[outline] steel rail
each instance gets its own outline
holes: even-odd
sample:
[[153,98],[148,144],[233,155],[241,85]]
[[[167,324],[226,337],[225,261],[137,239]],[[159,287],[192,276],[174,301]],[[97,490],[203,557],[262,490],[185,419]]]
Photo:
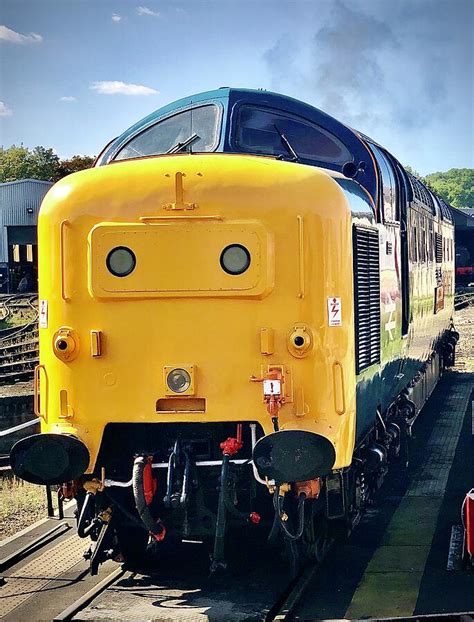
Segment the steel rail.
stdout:
[[62,523],[57,525],[56,525],[51,529],[19,549],[8,555],[2,559],[0,559],[0,571],[6,570],[25,557],[29,555],[58,537],[70,529],[72,527],[67,523]]
[[455,310],[459,310],[468,306],[474,304],[474,292],[459,292],[455,294],[454,304]]
[[100,582],[60,613],[53,618],[53,622],[66,622],[70,620],[80,611],[88,605],[118,579],[124,575],[127,571],[123,567],[119,567],[106,577]]
[[295,609],[303,597],[308,587],[320,566],[319,562],[315,562],[303,570],[287,587],[282,593],[278,599],[265,616],[265,622],[279,622],[291,620]]
[[4,437],[31,426],[37,423],[39,423],[40,419],[39,418],[35,418],[31,420],[5,430],[0,431],[0,437]]

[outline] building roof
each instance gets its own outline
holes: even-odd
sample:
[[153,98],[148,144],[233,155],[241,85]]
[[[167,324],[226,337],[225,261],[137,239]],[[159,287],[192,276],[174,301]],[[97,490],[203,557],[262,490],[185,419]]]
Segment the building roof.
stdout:
[[474,208],[467,208],[461,209],[455,208],[451,206],[451,211],[453,215],[454,222],[456,230],[474,230]]
[[0,187],[8,186],[11,185],[27,183],[44,184],[49,186],[53,186],[53,182],[49,181],[35,179],[27,178],[25,179],[17,180],[9,182],[4,182],[0,183]]

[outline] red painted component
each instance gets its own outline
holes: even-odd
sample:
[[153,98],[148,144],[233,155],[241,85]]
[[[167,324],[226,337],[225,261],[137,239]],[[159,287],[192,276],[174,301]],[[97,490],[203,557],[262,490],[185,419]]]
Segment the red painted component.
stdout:
[[249,520],[254,524],[259,524],[260,520],[261,522],[261,517],[258,513],[254,512],[251,512],[249,516]]
[[153,458],[149,457],[147,463],[144,468],[143,475],[143,482],[144,492],[145,498],[147,505],[150,505],[156,492],[157,488],[157,480],[153,478],[152,471],[152,462]]
[[63,500],[69,501],[75,497],[77,490],[77,485],[76,481],[72,481],[64,483],[61,486],[61,493]]
[[233,438],[229,437],[219,445],[222,450],[224,455],[230,456],[236,454],[241,449],[243,445],[242,441],[239,441],[238,438]]
[[[279,412],[282,406],[285,402],[285,397],[283,387],[285,379],[280,370],[272,367],[261,379],[254,376],[249,377],[251,382],[256,382],[263,383],[264,393],[264,402],[266,405],[267,411],[272,419],[273,420],[278,420]],[[280,393],[265,393],[265,381],[278,380],[280,383]]]
[[321,488],[321,482],[320,478],[316,478],[318,479],[296,482],[294,486],[295,490],[295,496],[298,498],[301,494],[305,495],[307,499],[317,499],[319,496]]
[[466,542],[466,549],[470,556],[474,556],[474,489],[466,494],[465,503],[465,520]]
[[160,523],[162,530],[159,534],[154,534],[156,533],[149,532],[150,536],[156,541],[160,542],[160,541],[164,540],[164,539],[166,535],[166,528],[164,524],[160,522]]

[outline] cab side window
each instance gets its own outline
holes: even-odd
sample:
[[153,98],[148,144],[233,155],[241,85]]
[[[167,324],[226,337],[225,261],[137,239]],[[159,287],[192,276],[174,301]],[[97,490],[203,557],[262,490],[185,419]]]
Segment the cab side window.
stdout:
[[371,144],[370,146],[375,157],[380,171],[383,194],[383,202],[384,218],[385,222],[398,222],[399,218],[397,202],[397,186],[395,176],[391,164],[387,158],[379,148]]

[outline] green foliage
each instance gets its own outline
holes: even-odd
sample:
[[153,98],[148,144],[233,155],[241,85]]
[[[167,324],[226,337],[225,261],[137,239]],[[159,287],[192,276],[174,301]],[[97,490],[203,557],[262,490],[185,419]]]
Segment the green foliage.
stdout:
[[71,158],[61,161],[59,166],[60,176],[62,177],[70,174],[76,172],[89,168],[91,168],[94,162],[95,158],[88,156],[84,156],[76,155]]
[[404,165],[404,169],[413,176],[418,179],[423,181],[423,177],[414,169],[410,166],[408,165]]
[[29,157],[29,161],[31,174],[28,176],[34,179],[39,179],[51,181],[56,181],[57,173],[60,161],[58,156],[54,153],[53,149],[40,146],[34,148]]
[[451,169],[445,172],[438,172],[427,175],[424,179],[433,191],[454,207],[463,208],[474,207],[474,169],[463,168],[461,169]]
[[22,146],[16,146],[14,145],[7,149],[0,148],[0,181],[3,182],[13,181],[19,179],[26,178],[29,176],[30,162],[29,163],[30,154],[29,150]]
[[47,148],[38,146],[31,150],[23,146],[13,145],[6,149],[0,146],[0,182],[8,182],[26,178],[50,181],[54,182],[71,173],[91,167],[95,159],[88,156],[73,156],[72,158],[61,161],[51,148]]

